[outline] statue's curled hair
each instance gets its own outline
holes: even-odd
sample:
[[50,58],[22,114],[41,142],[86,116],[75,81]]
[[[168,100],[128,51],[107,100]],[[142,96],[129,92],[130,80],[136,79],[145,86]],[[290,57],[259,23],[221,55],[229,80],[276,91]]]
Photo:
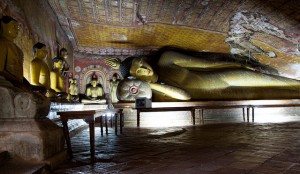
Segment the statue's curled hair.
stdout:
[[35,54],[38,48],[39,49],[40,49],[46,46],[45,44],[39,42],[35,44],[32,49],[32,53]]
[[121,74],[123,77],[124,78],[128,78],[126,77],[130,76],[130,69],[132,65],[132,63],[135,58],[136,57],[129,57],[127,58],[123,61],[121,62],[120,66],[120,70]]

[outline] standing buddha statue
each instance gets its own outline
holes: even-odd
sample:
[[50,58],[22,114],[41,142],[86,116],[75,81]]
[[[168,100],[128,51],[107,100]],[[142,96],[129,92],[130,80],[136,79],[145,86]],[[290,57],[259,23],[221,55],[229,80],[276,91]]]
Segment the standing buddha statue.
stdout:
[[120,81],[120,79],[118,79],[118,76],[115,72],[115,75],[114,73],[110,82],[110,95],[112,103],[114,103],[118,102],[117,93],[117,88]]

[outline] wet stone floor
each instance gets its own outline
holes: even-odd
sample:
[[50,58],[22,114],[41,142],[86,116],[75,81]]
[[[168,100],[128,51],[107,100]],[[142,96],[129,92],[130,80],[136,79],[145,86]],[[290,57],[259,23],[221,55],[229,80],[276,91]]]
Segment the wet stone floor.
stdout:
[[60,166],[54,173],[86,174],[91,173],[160,173],[164,174],[185,173],[209,174],[216,173],[227,173],[232,174],[239,173],[276,174],[283,173],[287,174],[300,173],[300,121],[294,122],[276,123],[226,123],[210,124],[194,126],[155,128],[135,128],[137,127],[124,128],[124,134],[115,136],[113,128],[109,129],[108,135],[101,136],[99,126],[96,130],[96,163],[89,164],[90,159],[89,144],[89,132],[88,128],[71,139],[74,153],[74,158],[70,161]]

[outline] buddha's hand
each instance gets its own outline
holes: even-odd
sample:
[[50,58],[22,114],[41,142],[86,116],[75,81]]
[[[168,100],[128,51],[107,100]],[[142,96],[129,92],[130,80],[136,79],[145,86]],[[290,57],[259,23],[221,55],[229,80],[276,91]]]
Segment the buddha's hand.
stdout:
[[162,93],[172,98],[182,100],[190,100],[191,98],[190,94],[184,90],[173,86],[161,84],[155,83],[147,83],[150,85],[151,89]]
[[117,58],[109,57],[107,58],[105,58],[104,61],[106,64],[114,69],[119,69],[121,62],[121,60]]

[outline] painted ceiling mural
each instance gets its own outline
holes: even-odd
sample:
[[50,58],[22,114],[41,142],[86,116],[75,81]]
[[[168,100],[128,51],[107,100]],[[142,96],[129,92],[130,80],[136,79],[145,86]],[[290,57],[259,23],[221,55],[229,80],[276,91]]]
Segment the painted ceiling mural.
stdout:
[[178,0],[47,0],[58,17],[59,22],[69,38],[78,54],[87,54],[95,57],[108,56],[119,56],[124,57],[132,55],[146,55],[165,46],[173,46],[201,52],[207,52],[230,53],[244,56],[245,61],[261,63],[276,69],[281,75],[294,78],[300,79],[300,1],[295,0]]

